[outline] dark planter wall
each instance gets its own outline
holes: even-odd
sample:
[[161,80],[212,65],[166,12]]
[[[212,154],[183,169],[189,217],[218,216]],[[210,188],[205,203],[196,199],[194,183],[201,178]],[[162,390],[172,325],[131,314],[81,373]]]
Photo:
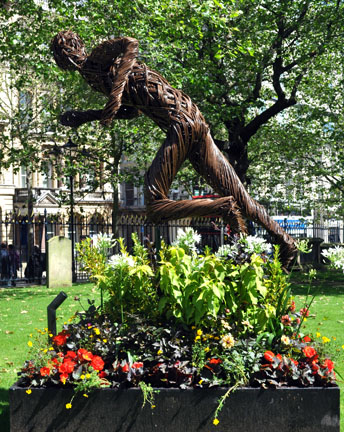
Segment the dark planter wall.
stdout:
[[212,430],[222,432],[255,432],[259,431],[290,432],[339,432],[339,388],[288,388],[269,390],[247,388],[239,389],[228,398],[219,416],[220,423],[215,427],[212,422],[218,399],[227,390],[222,388],[184,390],[174,389],[162,389],[155,397],[156,408],[152,409],[149,404],[142,408],[143,397],[140,389],[120,390],[110,389],[96,390],[86,398],[81,395],[75,396],[72,409],[68,410],[64,407],[73,397],[73,390],[63,389],[33,389],[29,396],[24,389],[13,386],[10,390],[10,406],[11,432],[47,432],[52,431],[81,432],[152,432],[208,432]]

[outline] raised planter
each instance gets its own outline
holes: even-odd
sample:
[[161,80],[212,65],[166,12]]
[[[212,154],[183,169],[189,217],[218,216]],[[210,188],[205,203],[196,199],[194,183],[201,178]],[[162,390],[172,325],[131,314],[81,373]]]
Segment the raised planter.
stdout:
[[339,387],[321,388],[294,388],[268,389],[240,388],[230,395],[218,417],[220,422],[217,426],[213,425],[213,415],[216,408],[218,398],[227,391],[222,388],[179,390],[181,389],[161,389],[155,396],[155,406],[153,410],[148,403],[142,408],[143,397],[140,389],[119,390],[115,389],[103,389],[94,391],[88,398],[78,395],[73,401],[73,408],[68,410],[64,407],[71,399],[74,393],[72,389],[49,388],[45,389],[33,389],[29,396],[25,389],[15,385],[10,388],[10,410],[11,432],[46,432],[51,431],[86,432],[90,431],[113,432],[162,432],[208,432],[212,430],[234,432],[255,432],[261,430],[272,430],[280,432],[339,432]]

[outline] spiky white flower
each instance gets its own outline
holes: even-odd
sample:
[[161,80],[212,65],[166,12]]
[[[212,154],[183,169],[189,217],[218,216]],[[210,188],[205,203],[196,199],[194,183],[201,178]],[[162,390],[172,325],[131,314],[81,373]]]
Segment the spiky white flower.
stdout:
[[93,247],[97,248],[99,252],[104,253],[102,254],[107,255],[109,249],[114,247],[116,243],[116,239],[113,239],[112,235],[104,233],[99,233],[92,236],[92,241]]
[[179,228],[177,232],[177,236],[176,240],[171,244],[174,246],[178,246],[184,249],[186,253],[195,252],[196,252],[196,244],[200,243],[201,239],[201,236],[190,227],[186,227],[185,229]]
[[322,255],[328,259],[330,260],[331,264],[334,268],[340,269],[344,271],[344,248],[339,246],[336,246],[323,251],[322,250]]
[[135,262],[133,258],[133,257],[125,255],[120,254],[116,254],[112,256],[111,256],[108,262],[109,265],[114,268],[122,268],[133,267],[135,266]]
[[241,235],[239,241],[242,244],[245,251],[246,252],[250,254],[256,253],[257,254],[267,253],[271,253],[272,249],[272,248],[271,244],[266,242],[266,240],[257,236],[247,236]]
[[225,257],[234,258],[238,255],[239,251],[237,244],[230,245],[226,244],[227,245],[220,246],[218,250],[215,254],[218,257]]

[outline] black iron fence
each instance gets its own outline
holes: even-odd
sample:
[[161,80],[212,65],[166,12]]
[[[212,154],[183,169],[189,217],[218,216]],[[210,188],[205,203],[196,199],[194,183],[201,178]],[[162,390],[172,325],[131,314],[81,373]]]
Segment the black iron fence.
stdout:
[[[88,237],[101,233],[113,234],[111,219],[97,214],[90,218],[84,217],[77,217],[71,225],[70,220],[55,216],[40,215],[34,217],[31,222],[26,218],[9,216],[0,222],[0,263],[1,285],[14,285],[30,283],[45,283],[47,242],[51,238],[55,236],[73,237],[75,244]],[[142,244],[148,241],[155,243],[158,248],[162,240],[169,245],[176,239],[179,230],[190,226],[201,235],[201,248],[208,246],[214,250],[226,242],[231,229],[224,224],[221,219],[209,218],[188,218],[183,220],[171,221],[157,225],[148,222],[143,216],[133,215],[125,215],[119,217],[115,235],[123,238],[130,252],[132,245],[132,233],[136,232]],[[284,229],[295,238],[321,238],[327,243],[344,243],[344,231],[343,224],[320,225],[308,221],[295,223],[281,223]],[[74,280],[78,281],[87,280],[87,275],[81,269],[77,253],[74,250]],[[250,229],[250,234],[265,237],[269,242],[269,236],[265,230],[251,224]],[[31,247],[28,238],[32,238]]]

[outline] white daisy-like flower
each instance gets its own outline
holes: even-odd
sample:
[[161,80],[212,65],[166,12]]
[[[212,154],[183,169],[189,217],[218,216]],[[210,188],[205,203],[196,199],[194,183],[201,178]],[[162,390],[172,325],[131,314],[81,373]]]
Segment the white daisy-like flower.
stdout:
[[286,345],[290,345],[290,338],[288,336],[284,335],[282,335],[281,340],[282,343]]
[[344,248],[339,246],[336,246],[323,251],[322,250],[322,255],[326,258],[330,260],[331,264],[334,268],[340,269],[344,271]]
[[234,346],[235,342],[234,338],[231,333],[229,333],[227,334],[222,336],[220,342],[223,348],[227,349],[231,349]]

